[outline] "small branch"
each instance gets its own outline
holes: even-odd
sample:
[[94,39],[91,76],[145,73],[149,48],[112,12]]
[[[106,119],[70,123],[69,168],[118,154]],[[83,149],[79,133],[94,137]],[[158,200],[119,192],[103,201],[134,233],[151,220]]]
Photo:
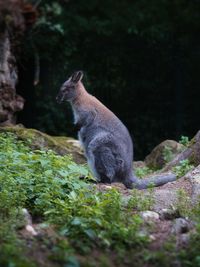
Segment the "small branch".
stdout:
[[39,54],[36,48],[34,46],[34,53],[35,61],[34,59],[35,63],[35,69],[34,82],[34,86],[35,86],[39,83],[40,75],[40,59]]

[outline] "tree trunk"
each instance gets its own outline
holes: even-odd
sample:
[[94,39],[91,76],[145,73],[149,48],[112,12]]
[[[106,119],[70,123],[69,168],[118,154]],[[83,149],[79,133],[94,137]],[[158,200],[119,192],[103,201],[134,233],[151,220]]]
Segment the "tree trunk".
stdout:
[[22,110],[24,105],[24,99],[20,96],[16,94],[16,84],[18,79],[16,62],[15,57],[12,53],[11,48],[11,44],[9,36],[7,32],[7,30],[4,30],[6,31],[0,33],[0,125],[16,124],[16,112]]
[[27,3],[23,0],[0,0],[0,125],[7,125],[16,123],[16,112],[22,110],[24,105],[24,99],[20,96],[16,94],[16,86],[18,79],[16,59],[15,56],[19,54],[19,48],[20,40],[25,30],[26,24],[26,19],[25,19]]

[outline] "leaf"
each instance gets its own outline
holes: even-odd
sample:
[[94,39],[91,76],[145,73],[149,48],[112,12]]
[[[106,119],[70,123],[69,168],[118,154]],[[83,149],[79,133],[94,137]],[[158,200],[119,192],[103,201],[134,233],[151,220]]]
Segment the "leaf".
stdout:
[[51,170],[46,170],[44,173],[45,176],[49,176],[53,174],[53,171]]
[[94,240],[96,238],[96,234],[95,234],[94,230],[90,229],[86,229],[85,231],[84,229],[84,232],[89,238]]
[[56,210],[55,209],[51,209],[46,211],[45,210],[44,215],[46,215],[50,214],[55,213]]
[[76,217],[72,220],[71,225],[81,225],[82,222],[81,218]]
[[86,176],[88,175],[88,169],[87,171],[86,167],[79,165],[73,164],[69,164],[68,167],[70,172],[72,173],[76,173]]
[[77,198],[77,193],[76,195],[75,191],[71,191],[69,195],[70,198],[75,199]]
[[47,164],[48,166],[49,160],[44,159],[40,159],[39,162],[40,162],[42,167],[45,167]]
[[58,174],[63,177],[64,177],[64,178],[68,176],[69,172],[65,170],[58,170]]
[[69,229],[67,228],[65,228],[61,230],[60,233],[62,236],[66,236],[69,232]]
[[69,257],[68,258],[67,263],[63,266],[65,267],[80,267],[80,265],[76,257],[75,256],[71,256]]

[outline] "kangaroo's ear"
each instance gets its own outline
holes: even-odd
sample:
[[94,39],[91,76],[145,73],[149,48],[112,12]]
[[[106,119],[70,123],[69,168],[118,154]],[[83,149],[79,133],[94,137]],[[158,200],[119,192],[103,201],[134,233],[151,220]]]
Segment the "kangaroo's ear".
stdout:
[[71,80],[75,83],[77,83],[82,80],[83,76],[83,72],[81,71],[77,71],[73,73],[71,77]]

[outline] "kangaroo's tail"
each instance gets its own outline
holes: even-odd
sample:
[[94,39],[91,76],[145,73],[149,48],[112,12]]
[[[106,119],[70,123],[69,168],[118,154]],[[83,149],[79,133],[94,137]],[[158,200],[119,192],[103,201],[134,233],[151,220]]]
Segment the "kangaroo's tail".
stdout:
[[140,179],[134,176],[135,177],[131,178],[127,183],[126,181],[125,186],[128,188],[134,189],[132,188],[141,189],[145,189],[150,187],[154,187],[163,185],[169,182],[175,181],[177,178],[175,174],[171,173],[166,173],[168,174],[164,174],[153,176],[149,178],[144,179]]

